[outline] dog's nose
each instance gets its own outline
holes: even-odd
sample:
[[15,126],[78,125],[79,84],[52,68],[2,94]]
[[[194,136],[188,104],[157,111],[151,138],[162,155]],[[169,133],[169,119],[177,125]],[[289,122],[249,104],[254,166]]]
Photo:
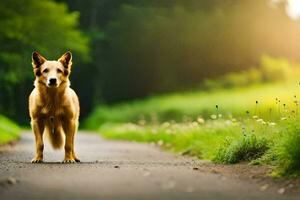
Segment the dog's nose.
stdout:
[[57,78],[53,78],[49,79],[49,84],[52,85],[56,85],[57,80],[55,79]]

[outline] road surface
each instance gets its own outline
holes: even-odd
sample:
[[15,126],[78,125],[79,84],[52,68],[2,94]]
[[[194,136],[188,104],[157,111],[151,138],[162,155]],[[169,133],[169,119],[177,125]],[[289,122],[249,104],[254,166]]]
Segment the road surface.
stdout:
[[78,133],[76,140],[77,153],[82,162],[77,164],[61,164],[63,157],[63,150],[53,151],[47,141],[45,145],[44,164],[33,164],[29,162],[34,157],[34,137],[30,132],[24,132],[21,136],[21,140],[15,145],[11,147],[3,147],[0,151],[0,199],[6,200],[21,199],[44,199],[81,200],[85,199],[110,200],[157,200],[161,199],[168,200],[187,200],[191,199],[204,200],[223,200],[248,199],[263,200],[270,199],[274,200],[287,199],[300,199],[296,194],[289,194],[272,189],[257,182],[232,176],[225,176],[215,173],[209,173],[201,168],[205,166],[205,161],[185,157],[175,154],[161,151],[157,148],[150,145],[127,142],[109,141],[102,139],[98,135],[90,133]]

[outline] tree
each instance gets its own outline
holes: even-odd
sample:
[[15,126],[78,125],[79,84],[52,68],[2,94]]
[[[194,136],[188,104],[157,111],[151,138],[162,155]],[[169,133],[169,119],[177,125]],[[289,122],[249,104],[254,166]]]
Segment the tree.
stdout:
[[35,50],[40,52],[50,59],[57,59],[57,57],[67,50],[71,50],[74,54],[75,60],[82,61],[88,61],[89,45],[89,40],[78,28],[78,24],[79,12],[69,12],[67,6],[63,3],[58,3],[51,0],[2,0],[0,6],[0,89],[0,112],[25,122],[27,111],[27,97],[32,87],[33,76],[31,64],[31,53]]

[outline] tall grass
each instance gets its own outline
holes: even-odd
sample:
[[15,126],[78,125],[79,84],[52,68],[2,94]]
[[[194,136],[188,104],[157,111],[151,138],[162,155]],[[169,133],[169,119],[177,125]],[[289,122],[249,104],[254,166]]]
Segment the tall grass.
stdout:
[[7,118],[1,115],[0,116],[0,145],[4,144],[11,141],[18,139],[19,135],[20,129],[17,124],[16,124]]
[[300,176],[300,117],[291,118],[286,121],[281,127],[277,137],[273,140],[274,144],[268,153],[266,155],[268,163],[272,163],[277,167],[273,175],[278,176],[285,175],[296,176]]

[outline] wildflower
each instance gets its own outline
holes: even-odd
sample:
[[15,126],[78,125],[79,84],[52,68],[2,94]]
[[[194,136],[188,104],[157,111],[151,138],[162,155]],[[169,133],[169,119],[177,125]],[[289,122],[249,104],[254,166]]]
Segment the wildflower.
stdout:
[[152,134],[156,135],[157,133],[157,129],[153,128],[152,127],[151,132]]
[[202,117],[198,117],[197,120],[199,124],[204,124],[205,122],[205,121]]
[[275,126],[277,124],[273,122],[269,122],[268,125],[271,126]]
[[236,122],[237,120],[234,118],[231,119],[232,122]]
[[231,125],[232,123],[232,121],[228,120],[226,120],[225,123],[227,125]]
[[218,114],[218,118],[222,118],[222,114]]
[[198,125],[198,122],[194,121],[196,122],[192,122],[192,126],[195,127],[199,126]]
[[212,115],[211,116],[212,119],[217,119],[217,115],[214,114]]
[[172,130],[171,129],[167,129],[166,132],[167,134],[171,135],[172,134]]
[[168,128],[170,125],[170,123],[168,122],[164,122],[162,125],[163,128]]
[[288,118],[282,117],[281,120],[283,121],[287,119]]
[[251,118],[255,119],[258,119],[258,116],[255,115]]
[[146,124],[146,121],[142,119],[143,120],[139,120],[138,123],[138,124],[142,126]]
[[262,122],[264,120],[260,119],[255,120],[258,122]]

